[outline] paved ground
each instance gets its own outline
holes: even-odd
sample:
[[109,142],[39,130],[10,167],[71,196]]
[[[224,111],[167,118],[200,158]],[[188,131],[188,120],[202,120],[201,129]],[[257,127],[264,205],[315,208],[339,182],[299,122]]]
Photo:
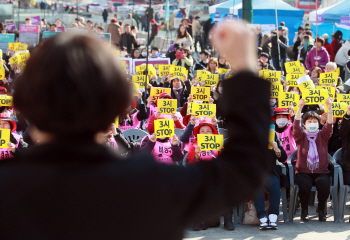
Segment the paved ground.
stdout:
[[333,212],[331,208],[328,208],[328,215],[327,222],[319,222],[316,213],[316,207],[309,207],[309,213],[311,220],[306,223],[300,223],[300,210],[297,211],[296,216],[293,223],[288,222],[284,224],[282,218],[281,214],[279,218],[278,230],[260,231],[257,226],[251,226],[235,224],[236,228],[235,230],[230,232],[225,230],[223,227],[223,221],[219,228],[213,228],[196,232],[194,232],[190,229],[186,232],[184,240],[220,240],[243,239],[252,239],[256,240],[265,239],[280,239],[287,240],[291,239],[320,240],[330,240],[334,239],[339,240],[343,240],[350,239],[350,225],[349,221],[350,209],[349,211],[350,203],[350,198],[348,195],[348,200],[345,215],[346,222],[338,223],[333,222]]

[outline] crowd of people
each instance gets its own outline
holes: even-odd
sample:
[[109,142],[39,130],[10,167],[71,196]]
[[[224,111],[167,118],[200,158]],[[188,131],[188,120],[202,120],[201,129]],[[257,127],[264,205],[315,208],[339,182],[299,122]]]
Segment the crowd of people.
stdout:
[[[197,138],[198,134],[219,135],[222,128],[231,128],[229,121],[220,106],[223,98],[225,80],[237,74],[237,66],[228,61],[227,52],[220,52],[216,58],[209,50],[208,44],[202,40],[202,29],[199,16],[195,17],[193,23],[187,17],[181,20],[174,42],[164,56],[160,51],[161,46],[154,46],[153,41],[158,32],[159,26],[154,18],[150,19],[151,31],[149,42],[151,49],[141,46],[136,37],[138,24],[130,13],[125,21],[119,23],[116,18],[112,18],[107,30],[111,35],[112,48],[120,50],[121,56],[136,59],[146,58],[149,50],[149,58],[169,58],[170,66],[181,67],[180,74],[171,71],[161,76],[145,70],[142,74],[127,72],[130,83],[135,75],[145,75],[149,81],[144,88],[134,89],[134,97],[132,103],[127,106],[127,110],[119,118],[97,137],[100,142],[117,150],[119,156],[130,156],[139,153],[149,153],[161,164],[188,166],[204,161],[215,161],[221,155],[221,150],[201,150]],[[294,60],[304,69],[303,76],[309,76],[315,86],[323,86],[319,81],[321,72],[331,73],[339,69],[338,81],[327,86],[335,89],[335,96],[331,96],[321,104],[306,105],[303,97],[304,89],[297,85],[289,85],[284,76],[288,74],[285,67],[288,44],[287,28],[282,24],[270,35],[261,36],[258,30],[256,48],[259,53],[254,71],[256,75],[263,71],[281,71],[281,76],[276,83],[282,86],[282,92],[288,92],[299,98],[296,110],[293,105],[286,107],[279,106],[279,99],[275,97],[270,98],[270,116],[275,128],[275,136],[269,144],[269,160],[274,167],[271,171],[267,187],[269,194],[269,210],[265,211],[264,190],[252,197],[260,224],[260,229],[277,229],[280,202],[282,174],[280,165],[276,164],[276,160],[287,165],[287,158],[297,149],[297,157],[292,161],[295,171],[295,181],[299,188],[302,221],[308,221],[308,204],[312,185],[316,186],[318,193],[318,203],[317,212],[320,221],[326,221],[326,206],[330,193],[330,179],[328,167],[328,153],[332,155],[339,149],[343,149],[341,164],[344,174],[344,183],[350,186],[350,105],[348,101],[345,115],[340,118],[333,117],[332,103],[339,101],[337,94],[349,94],[349,89],[342,84],[347,80],[345,72],[349,72],[350,42],[342,40],[342,33],[338,31],[334,35],[330,44],[328,34],[313,37],[312,31],[308,28],[300,27],[294,39]],[[1,160],[12,158],[40,145],[41,140],[31,133],[36,131],[22,113],[11,106],[2,106],[0,119],[1,129],[10,129],[11,133],[9,145],[1,150]],[[3,55],[1,61],[6,73],[0,84],[0,94],[7,96],[16,95],[17,84],[24,84],[20,77],[25,70],[25,64],[14,64],[10,61],[17,53],[9,48]],[[197,231],[220,226],[220,216],[224,216],[224,227],[228,230],[235,230],[232,220],[232,209],[209,219],[203,219],[193,222],[193,230]],[[156,121],[171,119],[169,129],[182,129],[182,134],[158,138]],[[89,20],[85,24],[83,19],[77,17],[75,27],[102,34],[105,29]],[[194,104],[216,105],[215,116],[195,116]],[[160,111],[159,100],[176,100],[176,111],[166,115]],[[123,132],[129,129],[140,129],[148,134],[139,141],[133,141],[124,136]],[[40,25],[41,31],[54,31],[63,24],[60,18],[55,23],[49,24],[43,19]],[[211,94],[205,101],[195,99],[193,89],[198,87],[204,88]],[[152,95],[152,88],[169,89],[158,95]],[[209,84],[203,75],[213,77],[215,84]],[[199,60],[192,56],[200,46]],[[55,93],[64,94],[66,86],[62,86]],[[31,54],[36,52],[40,45],[28,49]],[[9,31],[1,24],[1,33],[5,35]],[[85,102],[83,103],[98,107],[96,103]],[[71,66],[71,71],[79,71],[75,66]],[[30,19],[26,19],[26,24],[30,25]],[[81,72],[82,77],[91,78]],[[59,103],[51,103],[53,108]],[[76,84],[71,87],[84,87]],[[254,111],[253,107],[245,111]],[[210,28],[215,30],[214,23]],[[31,86],[27,83],[29,92]],[[36,76],[41,73],[32,73]],[[144,14],[154,15],[148,12]]]

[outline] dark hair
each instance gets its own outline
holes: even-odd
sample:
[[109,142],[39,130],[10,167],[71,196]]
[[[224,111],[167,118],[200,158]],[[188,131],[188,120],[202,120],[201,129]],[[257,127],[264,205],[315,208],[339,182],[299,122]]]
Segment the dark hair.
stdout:
[[301,89],[300,91],[299,87],[295,86],[289,86],[288,91],[286,92],[291,92],[293,88],[297,87],[295,88],[297,88],[299,93],[301,94]]
[[311,36],[312,38],[313,35],[311,30],[306,30],[305,33],[305,35]]
[[190,58],[191,57],[191,53],[190,49],[186,48],[187,47],[183,47],[179,49],[181,51],[185,51],[187,53],[187,57]]
[[200,18],[201,17],[197,16],[195,18],[196,20]]
[[321,72],[322,74],[322,69],[318,67],[315,67],[311,70],[310,75],[310,77],[312,73],[315,69],[318,73],[318,79],[320,75]]
[[338,38],[343,35],[341,31],[340,30],[336,31],[336,32],[333,37],[336,39],[340,39]]
[[158,51],[160,50],[156,47],[152,47],[151,51],[156,50],[154,51]]
[[53,26],[57,27],[58,26],[54,23],[53,23],[49,25],[51,26],[49,27]]
[[[186,37],[186,39],[189,35],[189,34],[186,27],[182,24],[180,24],[179,27],[177,35],[177,38],[182,38]],[[185,29],[185,31],[184,35],[182,35],[180,29],[182,25]]]
[[135,51],[139,51],[139,52],[141,51],[137,48],[133,48],[135,49],[132,49],[130,55],[132,59],[135,59],[134,54]]
[[125,28],[131,25],[129,24],[125,24],[124,28]]
[[314,111],[309,111],[305,113],[304,113],[302,118],[303,120],[303,124],[305,125],[307,120],[309,119],[313,119],[313,118],[317,119],[320,124],[320,118],[319,114],[318,114]]
[[131,30],[137,29],[136,28],[136,26],[131,26]]
[[94,23],[90,20],[87,20],[86,24],[87,23]]
[[305,25],[306,28],[306,26],[310,26],[309,22],[308,24],[307,22]]
[[1,28],[0,31],[1,31],[5,30],[7,34],[9,32],[7,28],[5,27]]
[[281,26],[285,26],[285,22],[281,22],[280,25]]
[[57,138],[62,139],[92,138],[98,132],[106,130],[115,119],[119,115],[130,105],[131,97],[131,90],[130,85],[112,50],[101,41],[94,37],[83,34],[74,34],[62,33],[47,40],[32,54],[23,73],[16,80],[13,104],[26,118],[32,124],[40,130],[54,134]]
[[304,30],[304,27],[303,26],[299,26],[298,28],[298,32]]
[[104,31],[104,27],[99,25],[97,28],[103,31]]
[[32,18],[29,17],[25,18],[25,21],[32,20],[30,19]]
[[321,42],[322,46],[323,46],[325,41],[324,38],[320,37],[317,37],[316,40],[316,42]]
[[177,49],[181,46],[177,43],[174,44],[174,50],[176,48]]

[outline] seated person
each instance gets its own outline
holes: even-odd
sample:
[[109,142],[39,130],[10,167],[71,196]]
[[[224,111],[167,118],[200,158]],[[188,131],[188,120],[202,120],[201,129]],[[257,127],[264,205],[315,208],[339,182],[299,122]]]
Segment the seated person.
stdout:
[[347,108],[347,112],[344,116],[341,124],[340,131],[340,137],[342,141],[342,154],[341,165],[343,172],[344,184],[346,185],[350,185],[350,103]]

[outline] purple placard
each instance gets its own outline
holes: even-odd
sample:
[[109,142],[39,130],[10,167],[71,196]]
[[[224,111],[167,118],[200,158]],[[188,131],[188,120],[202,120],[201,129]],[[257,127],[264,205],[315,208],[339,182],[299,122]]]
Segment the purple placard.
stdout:
[[65,32],[65,27],[64,26],[60,26],[56,28],[57,32]]
[[6,26],[6,27],[9,31],[10,32],[14,32],[16,28],[16,23],[9,23],[4,25]]
[[341,16],[340,18],[340,22],[341,24],[350,26],[350,17],[348,16]]
[[34,16],[36,17],[31,17],[31,19],[32,25],[36,25],[40,24],[41,18],[40,16]]
[[321,15],[317,15],[317,23],[324,23],[324,21],[325,15],[323,14],[319,14]]

